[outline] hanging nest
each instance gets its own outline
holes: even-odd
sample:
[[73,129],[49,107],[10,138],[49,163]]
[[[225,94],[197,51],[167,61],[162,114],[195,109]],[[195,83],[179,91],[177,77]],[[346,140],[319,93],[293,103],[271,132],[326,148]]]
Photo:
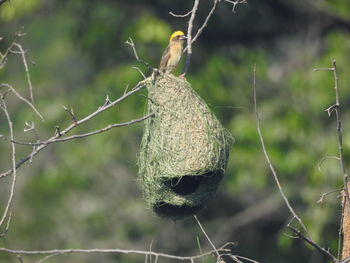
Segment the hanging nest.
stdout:
[[224,173],[229,156],[229,147],[233,141],[231,135],[224,128],[207,105],[192,88],[187,81],[169,74],[165,74],[156,78],[154,76],[146,80],[146,84],[148,91],[148,98],[147,113],[153,112],[155,116],[146,120],[144,124],[144,132],[140,148],[139,161],[139,176],[141,180],[145,199],[158,215],[175,219],[180,219],[193,214],[204,206],[211,196],[215,193]]

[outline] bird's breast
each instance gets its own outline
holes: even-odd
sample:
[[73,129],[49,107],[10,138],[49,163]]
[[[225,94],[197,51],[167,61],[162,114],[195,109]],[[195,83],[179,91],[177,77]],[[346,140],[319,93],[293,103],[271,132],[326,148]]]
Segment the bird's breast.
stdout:
[[170,47],[170,55],[168,63],[168,65],[173,65],[175,66],[179,61],[181,57],[182,53],[182,45],[175,45]]

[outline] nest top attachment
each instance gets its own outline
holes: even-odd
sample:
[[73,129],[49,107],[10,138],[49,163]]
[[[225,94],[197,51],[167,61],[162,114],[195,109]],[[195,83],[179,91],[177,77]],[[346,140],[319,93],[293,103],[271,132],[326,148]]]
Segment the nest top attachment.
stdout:
[[146,84],[148,91],[148,98],[147,113],[153,112],[155,116],[146,120],[144,124],[144,132],[141,144],[138,163],[139,171],[145,199],[158,215],[175,219],[181,219],[200,210],[215,192],[223,176],[229,156],[229,148],[233,141],[231,135],[224,128],[207,105],[192,88],[187,81],[169,74],[165,74],[155,78],[154,76],[147,79]]

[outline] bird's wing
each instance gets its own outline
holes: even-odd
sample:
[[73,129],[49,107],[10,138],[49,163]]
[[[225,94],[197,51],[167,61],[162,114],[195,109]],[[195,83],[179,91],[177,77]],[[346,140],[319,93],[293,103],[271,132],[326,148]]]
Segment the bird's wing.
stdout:
[[163,71],[167,68],[167,64],[169,60],[170,56],[170,48],[168,45],[167,47],[164,51],[162,55],[161,62],[160,60],[159,70]]

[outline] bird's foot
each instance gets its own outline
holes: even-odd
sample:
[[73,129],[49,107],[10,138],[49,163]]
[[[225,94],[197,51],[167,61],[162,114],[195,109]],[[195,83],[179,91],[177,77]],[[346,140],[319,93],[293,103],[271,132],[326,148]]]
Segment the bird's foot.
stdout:
[[186,76],[186,73],[182,73],[184,74],[179,75],[179,78],[186,79],[185,74]]

